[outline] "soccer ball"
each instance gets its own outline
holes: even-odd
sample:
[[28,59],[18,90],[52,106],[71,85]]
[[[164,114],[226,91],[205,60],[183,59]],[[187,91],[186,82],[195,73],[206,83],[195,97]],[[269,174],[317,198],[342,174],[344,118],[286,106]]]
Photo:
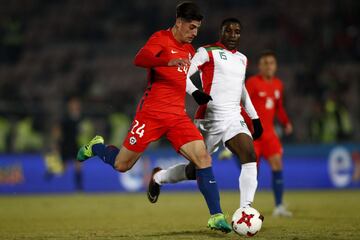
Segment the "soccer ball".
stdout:
[[245,208],[241,208],[237,209],[233,215],[232,220],[232,227],[235,232],[240,235],[243,236],[251,237],[257,234],[260,230],[261,229],[264,218],[257,210],[251,207],[247,207]]

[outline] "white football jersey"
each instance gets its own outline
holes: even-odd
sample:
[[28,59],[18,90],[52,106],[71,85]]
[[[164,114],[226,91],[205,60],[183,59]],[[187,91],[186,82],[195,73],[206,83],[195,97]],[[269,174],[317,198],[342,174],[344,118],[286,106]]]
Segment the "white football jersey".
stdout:
[[201,105],[198,109],[195,118],[198,119],[221,120],[239,116],[241,111],[240,101],[251,119],[258,118],[255,108],[254,108],[247,91],[245,87],[245,78],[247,63],[247,59],[245,55],[235,50],[231,51],[226,49],[221,43],[214,44],[199,48],[191,61],[191,65],[188,72],[186,92],[191,94],[197,89],[189,78],[196,72],[200,71],[201,80],[202,80],[203,91],[211,96],[213,100],[205,105]]

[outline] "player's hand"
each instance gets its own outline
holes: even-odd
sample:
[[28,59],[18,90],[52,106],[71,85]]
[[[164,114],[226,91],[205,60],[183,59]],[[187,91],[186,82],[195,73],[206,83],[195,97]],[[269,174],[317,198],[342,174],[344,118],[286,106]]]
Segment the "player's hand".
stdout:
[[172,59],[168,62],[168,66],[172,66],[185,67],[190,65],[190,63],[189,59],[178,58],[176,59]]
[[197,104],[201,105],[206,104],[211,100],[213,100],[211,96],[202,91],[198,90],[197,90],[193,92],[192,95],[194,99],[197,103]]
[[293,127],[291,123],[290,123],[286,124],[286,125],[284,129],[285,134],[288,135],[292,134],[293,130]]
[[261,136],[263,132],[263,130],[261,122],[259,118],[257,119],[252,119],[253,127],[254,131],[252,135],[253,139],[254,140],[255,140],[261,137]]

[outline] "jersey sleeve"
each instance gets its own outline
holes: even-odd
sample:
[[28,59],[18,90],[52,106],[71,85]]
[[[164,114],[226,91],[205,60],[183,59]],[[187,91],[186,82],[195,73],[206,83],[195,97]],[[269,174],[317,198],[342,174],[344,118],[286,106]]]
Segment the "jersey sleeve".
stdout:
[[161,35],[161,33],[154,33],[147,42],[139,51],[136,55],[134,61],[134,65],[138,66],[139,67],[149,68],[163,66],[167,66],[168,62],[168,60],[159,56],[159,55],[164,48],[163,44],[164,40]]
[[277,117],[279,121],[283,126],[287,125],[290,121],[288,116],[285,110],[283,103],[283,87],[281,83],[280,94],[280,95],[276,102],[276,105]]
[[241,100],[242,105],[247,114],[251,119],[255,119],[259,118],[254,106],[252,102],[248,92],[245,86],[245,84],[243,84]]
[[197,72],[202,65],[209,61],[209,56],[205,48],[201,47],[197,50],[197,51],[194,56],[191,60],[191,64],[188,71],[186,83],[186,92],[191,95],[194,91],[198,90],[199,89],[195,86],[190,78],[191,76]]
[[[253,134],[253,127],[251,119],[247,113],[243,104],[241,104],[242,108],[241,109],[241,114],[243,117],[251,133],[252,132]],[[255,89],[254,87],[255,87],[252,80],[251,79],[253,78],[248,78],[245,83],[245,87],[247,91],[250,98],[251,99],[254,93]]]

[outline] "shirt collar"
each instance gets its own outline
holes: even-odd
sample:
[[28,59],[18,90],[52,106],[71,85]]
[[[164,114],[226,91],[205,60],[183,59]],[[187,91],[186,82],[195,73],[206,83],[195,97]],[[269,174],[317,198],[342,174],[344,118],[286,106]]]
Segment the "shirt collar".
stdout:
[[[258,74],[258,77],[263,81],[268,82],[268,80],[267,80],[260,74]],[[275,76],[271,78],[270,81],[271,83],[275,78]]]
[[218,41],[219,42],[217,42],[214,44],[225,49],[233,53],[236,53],[237,51],[237,49],[230,50],[225,47],[222,43]]

